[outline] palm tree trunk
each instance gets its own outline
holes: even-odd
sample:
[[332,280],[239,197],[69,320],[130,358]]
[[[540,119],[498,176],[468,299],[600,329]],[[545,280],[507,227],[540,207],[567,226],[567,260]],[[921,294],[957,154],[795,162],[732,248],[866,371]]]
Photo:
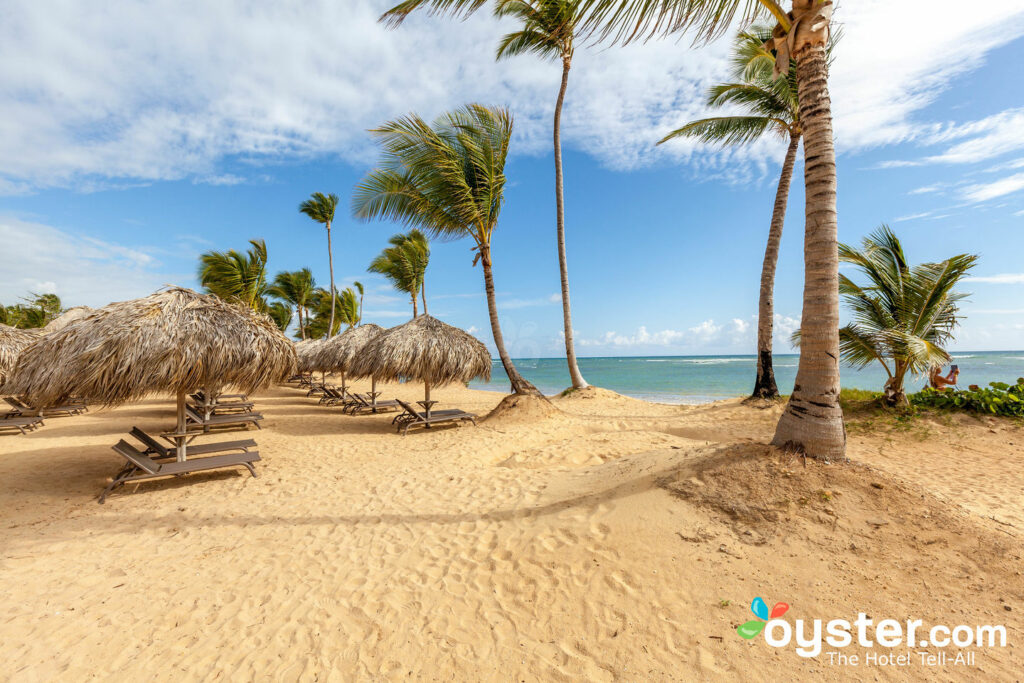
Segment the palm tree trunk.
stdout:
[[801,119],[804,137],[805,171],[805,279],[801,328],[800,358],[793,392],[777,426],[772,444],[799,450],[810,456],[828,461],[845,459],[846,433],[840,404],[838,260],[835,158],[825,45],[822,40],[806,45],[799,45],[795,55]]
[[413,317],[414,319],[418,317],[417,299],[416,292],[412,292],[411,298],[413,309]]
[[761,274],[759,299],[757,344],[758,348],[757,373],[752,398],[773,399],[779,396],[773,369],[772,347],[773,329],[773,296],[774,282],[793,168],[800,141],[799,134],[792,134],[780,175]]
[[306,339],[305,329],[303,319],[303,308],[300,304],[297,308],[297,313],[299,321],[300,333],[301,339],[304,340]]
[[563,57],[562,79],[554,113],[553,132],[556,196],[556,228],[560,275],[564,334],[568,368],[573,389],[581,389],[588,386],[579,369],[575,353],[571,316],[570,297],[565,238],[564,211],[564,193],[562,159],[560,136],[560,122],[564,99],[567,88],[571,62],[571,58]]
[[333,335],[335,315],[335,306],[336,302],[333,265],[333,257],[331,241],[331,223],[327,221],[326,225],[328,246],[329,260],[330,290],[331,308],[330,313],[329,326],[326,337],[330,338]]
[[428,315],[427,302],[425,294],[425,279],[420,284],[420,292],[423,305],[424,315]]
[[541,395],[538,389],[519,374],[511,360],[506,350],[498,317],[489,246],[482,246],[479,251],[484,275],[486,295],[493,338],[502,364],[509,379],[514,393]]
[[359,310],[358,317],[359,323],[361,323],[363,308],[363,294],[361,291],[360,295],[359,306]]

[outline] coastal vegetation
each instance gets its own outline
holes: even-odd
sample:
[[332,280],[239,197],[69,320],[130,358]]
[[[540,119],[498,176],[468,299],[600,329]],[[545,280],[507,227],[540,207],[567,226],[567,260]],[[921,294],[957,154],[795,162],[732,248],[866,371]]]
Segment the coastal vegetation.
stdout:
[[[327,249],[328,255],[330,292],[336,292],[334,276],[332,240],[331,230],[339,198],[335,193],[326,194],[319,192],[314,192],[309,198],[300,204],[299,211],[314,221],[321,224],[325,227],[327,238]],[[329,297],[330,309],[328,328],[328,337],[336,333],[335,320],[335,297]]]
[[7,306],[0,304],[0,324],[4,324],[15,328],[28,329],[45,327],[48,323],[57,318],[63,311],[61,299],[55,294],[50,293],[44,294],[30,293],[21,303]]

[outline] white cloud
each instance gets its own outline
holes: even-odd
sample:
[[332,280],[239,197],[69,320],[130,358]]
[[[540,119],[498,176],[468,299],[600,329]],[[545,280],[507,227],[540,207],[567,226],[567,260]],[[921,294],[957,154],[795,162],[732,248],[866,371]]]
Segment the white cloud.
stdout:
[[1020,173],[991,182],[971,185],[963,189],[962,194],[967,201],[974,202],[982,202],[1016,192],[1024,189],[1024,173]]
[[980,120],[963,124],[950,126],[930,136],[929,140],[931,144],[968,138],[950,147],[940,154],[928,157],[925,161],[929,163],[974,163],[1024,148],[1024,109],[1011,109]]
[[479,328],[475,326],[471,326],[465,330],[469,334],[474,335],[480,332]]
[[169,275],[156,273],[157,262],[145,247],[126,247],[72,234],[47,225],[22,221],[8,217],[0,217],[0,264],[0,301],[8,305],[26,296],[29,291],[58,294],[66,306],[77,305],[101,306],[111,302],[111,282],[116,282],[116,296],[120,299],[128,299],[149,294],[168,283]]
[[991,276],[973,276],[965,277],[963,281],[972,282],[999,284],[1024,284],[1024,273],[1008,273],[1004,274],[999,274]]
[[[651,333],[646,326],[640,326],[633,334],[622,334],[612,330],[594,338],[578,338],[577,343],[584,347],[627,348],[642,349],[646,348],[679,351],[697,351],[711,349],[725,349],[752,354],[756,340],[756,317],[749,320],[734,318],[726,324],[718,324],[712,319],[703,321],[685,330],[666,329]],[[782,343],[788,346],[788,339],[794,329],[799,328],[799,321],[793,318],[776,314],[774,328],[776,345]]]
[[903,216],[895,218],[892,222],[902,222],[925,218],[931,216],[931,212],[922,212]]
[[[328,155],[364,164],[373,154],[365,129],[412,110],[429,117],[470,100],[510,105],[516,115],[516,153],[545,152],[559,68],[527,56],[496,64],[490,57],[505,27],[482,11],[466,22],[417,15],[393,32],[375,22],[392,1],[277,3],[113,0],[102,5],[54,0],[13,0],[0,27],[0,108],[0,193],[13,194],[50,186],[96,189],[139,181],[186,178],[213,184],[242,183],[249,174],[223,172],[225,159],[240,164]],[[836,12],[846,31],[832,70],[831,89],[839,148],[851,149],[915,138],[921,128],[911,118],[948,86],[953,76],[977,66],[989,50],[1022,34],[1022,11],[994,2],[964,12],[961,2],[934,0],[925,12],[915,3],[857,0]],[[592,154],[611,167],[628,168],[664,158],[694,161],[704,177],[742,175],[752,159],[763,172],[765,160],[783,154],[777,142],[767,141],[747,150],[710,150],[688,140],[657,148],[653,145],[666,131],[707,113],[702,103],[707,87],[725,76],[728,39],[694,51],[685,37],[617,48],[582,48],[575,57],[564,118],[565,144]],[[956,46],[955,59],[935,45]]]

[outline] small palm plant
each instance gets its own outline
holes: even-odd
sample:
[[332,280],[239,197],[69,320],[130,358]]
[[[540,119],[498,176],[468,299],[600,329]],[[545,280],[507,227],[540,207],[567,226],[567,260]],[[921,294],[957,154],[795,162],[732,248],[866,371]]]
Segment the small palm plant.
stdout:
[[735,106],[743,111],[743,115],[711,117],[691,122],[665,136],[658,144],[680,137],[694,138],[703,142],[730,145],[747,145],[769,134],[789,142],[778,182],[761,273],[758,314],[757,354],[757,371],[752,398],[776,399],[779,395],[774,375],[772,354],[774,281],[793,168],[801,137],[800,114],[797,96],[795,61],[791,62],[789,72],[776,78],[773,73],[775,58],[763,45],[771,38],[771,27],[760,25],[739,34],[733,51],[731,76],[735,81],[714,86],[709,90],[707,105],[716,108]]
[[357,185],[353,197],[353,214],[362,219],[388,219],[419,227],[435,237],[451,239],[471,237],[476,253],[473,264],[481,263],[492,332],[499,356],[515,393],[539,395],[539,391],[519,374],[506,350],[498,317],[493,276],[493,255],[491,243],[503,202],[503,192],[506,180],[504,169],[514,121],[508,110],[472,104],[440,116],[432,125],[414,114],[387,123],[372,131],[384,149],[380,164]]
[[284,333],[291,323],[293,318],[291,307],[281,301],[276,301],[269,304],[266,312],[280,330]]
[[316,285],[310,269],[305,268],[297,271],[284,271],[277,274],[272,285],[267,290],[268,294],[294,307],[298,319],[298,323],[301,339],[306,339],[306,312],[311,302]]
[[265,311],[267,304],[265,298],[268,287],[266,277],[267,249],[264,240],[250,240],[251,248],[244,254],[234,250],[223,252],[212,251],[200,255],[199,279],[206,291],[226,300],[236,302],[260,312]]
[[362,283],[358,281],[354,281],[353,286],[358,292],[359,296],[358,309],[358,320],[357,324],[361,322],[363,311],[364,287]]
[[957,303],[969,295],[952,290],[976,263],[977,255],[960,254],[939,262],[910,266],[898,238],[885,224],[864,239],[860,249],[843,244],[838,248],[840,261],[854,265],[867,279],[868,283],[862,286],[840,273],[839,291],[853,315],[853,321],[840,329],[841,358],[852,367],[863,367],[878,361],[889,375],[884,388],[886,402],[890,405],[907,404],[903,381],[908,372],[917,375],[927,372],[932,365],[948,363],[950,356],[944,348],[959,321]]
[[368,268],[369,272],[380,274],[390,281],[395,288],[410,295],[413,309],[413,318],[418,317],[417,297],[422,293],[424,313],[428,313],[424,287],[426,269],[429,261],[430,251],[429,243],[425,235],[418,229],[414,229],[407,234],[398,234],[391,237],[389,241],[390,246],[386,248],[373,260]]
[[[339,199],[337,195],[332,193],[326,195],[320,192],[314,192],[310,198],[300,204],[299,211],[315,221],[324,225],[326,229],[329,266],[330,292],[336,292],[333,268],[333,257],[331,235],[331,229]],[[334,331],[334,310],[335,298],[330,298],[331,308],[329,329]]]
[[338,317],[339,323],[343,323],[347,325],[351,328],[359,324],[360,320],[359,311],[359,304],[356,292],[351,288],[347,288],[343,290],[338,298]]

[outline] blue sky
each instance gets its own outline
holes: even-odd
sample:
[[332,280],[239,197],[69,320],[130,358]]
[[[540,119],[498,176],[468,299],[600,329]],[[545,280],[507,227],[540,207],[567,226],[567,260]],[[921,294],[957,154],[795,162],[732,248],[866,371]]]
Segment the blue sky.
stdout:
[[[194,287],[197,256],[208,249],[243,249],[251,237],[267,240],[271,272],[310,266],[321,284],[328,282],[324,231],[296,210],[311,191],[337,192],[344,202],[335,227],[335,270],[342,287],[357,278],[368,286],[365,319],[391,326],[409,317],[409,304],[364,268],[398,226],[355,222],[347,212],[350,190],[375,159],[366,128],[413,109],[427,117],[472,100],[509,105],[518,119],[506,201],[494,244],[495,274],[504,333],[515,357],[553,356],[561,352],[549,118],[557,85],[558,67],[526,57],[494,65],[494,41],[506,27],[483,15],[464,22],[418,18],[396,31],[384,31],[372,20],[386,3],[329,3],[297,11],[270,4],[251,12],[233,2],[180,9],[180,3],[117,1],[105,14],[55,2],[17,2],[0,35],[0,96],[5,115],[0,130],[0,302],[11,303],[31,291],[56,291],[67,305],[93,305],[138,296],[170,283]],[[641,46],[583,51],[575,59],[565,118],[567,228],[576,335],[581,355],[749,353],[753,347],[759,272],[783,146],[769,139],[748,149],[723,151],[686,142],[655,148],[653,142],[673,127],[705,113],[701,93],[724,76],[727,41],[696,51],[670,40]],[[1024,348],[1024,79],[1015,63],[1024,43],[1024,2],[1008,2],[947,27],[940,2],[892,3],[864,0],[836,12],[847,30],[831,76],[839,158],[840,238],[851,243],[886,221],[898,232],[913,262],[964,252],[981,254],[956,350]],[[426,282],[431,313],[491,341],[480,275],[467,241],[435,244]],[[776,285],[778,352],[799,320],[802,279],[802,165],[797,165]],[[922,26],[910,37],[901,30],[912,18]],[[936,45],[961,45],[963,59]]]

